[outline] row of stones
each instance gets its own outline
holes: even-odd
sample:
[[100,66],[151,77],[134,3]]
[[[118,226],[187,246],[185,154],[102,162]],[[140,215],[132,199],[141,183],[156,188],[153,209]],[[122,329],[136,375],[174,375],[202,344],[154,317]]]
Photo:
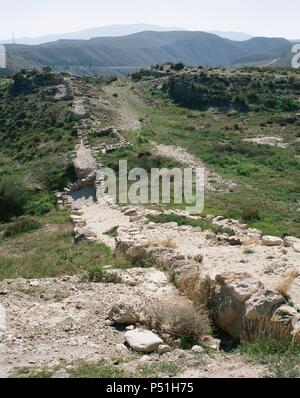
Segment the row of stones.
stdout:
[[[265,289],[264,285],[247,273],[236,273],[230,272],[215,276],[214,280],[201,273],[201,268],[199,264],[202,260],[201,255],[193,258],[188,258],[177,253],[175,249],[162,247],[158,244],[147,243],[143,236],[138,228],[127,228],[127,234],[123,235],[124,227],[117,239],[117,249],[122,251],[133,263],[138,264],[150,260],[154,264],[171,274],[177,286],[184,294],[195,302],[208,306],[212,309],[212,315],[216,324],[223,330],[236,339],[246,339],[255,338],[255,333],[267,330],[271,336],[272,332],[277,337],[300,340],[300,320],[299,307],[290,305],[284,296],[278,292]],[[127,207],[122,209],[124,214],[130,216],[131,220],[141,217],[140,221],[145,222],[145,212],[141,215],[138,208]],[[281,241],[274,241],[272,245],[284,244],[287,248],[299,243],[299,239],[288,237]],[[217,223],[226,220],[209,216],[210,220]],[[262,244],[270,245],[270,240],[265,237],[261,237]],[[241,226],[238,222],[233,222],[238,230]],[[148,211],[152,214],[162,214],[155,211]],[[175,228],[177,223],[171,223],[170,227]],[[242,231],[246,234],[245,226],[242,224]],[[183,211],[178,213],[186,215]],[[230,225],[234,220],[229,220]],[[171,210],[172,214],[177,213]]]

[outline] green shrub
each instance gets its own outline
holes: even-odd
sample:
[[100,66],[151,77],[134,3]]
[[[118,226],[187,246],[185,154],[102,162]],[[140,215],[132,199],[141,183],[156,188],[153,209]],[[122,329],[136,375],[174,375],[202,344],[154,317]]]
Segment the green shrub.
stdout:
[[24,210],[24,206],[29,196],[29,191],[25,185],[22,179],[12,176],[8,176],[0,179],[0,221],[9,221],[12,217],[22,215]]
[[14,236],[37,230],[41,228],[41,224],[35,220],[31,218],[27,217],[21,217],[16,221],[10,224],[5,228],[4,233],[4,238],[8,238]]
[[248,222],[251,221],[256,221],[261,220],[261,216],[259,211],[257,208],[253,207],[244,207],[242,210],[242,218],[243,220]]
[[[66,163],[61,160],[57,159],[57,161],[52,161],[43,162],[36,168],[35,173],[36,177],[42,186],[49,191],[60,191],[67,187],[71,183],[76,181],[76,177],[73,165],[70,163]],[[59,161],[63,163],[58,164]]]
[[55,196],[51,193],[49,193],[45,192],[47,193],[42,193],[35,196],[25,205],[25,210],[28,215],[42,216],[49,213],[54,207],[55,203]]

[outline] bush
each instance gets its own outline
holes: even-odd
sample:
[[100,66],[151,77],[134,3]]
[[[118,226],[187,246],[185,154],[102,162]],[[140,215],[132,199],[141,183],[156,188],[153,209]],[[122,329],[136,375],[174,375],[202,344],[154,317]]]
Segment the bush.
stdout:
[[211,326],[208,314],[204,306],[196,309],[190,301],[186,300],[182,297],[177,303],[175,299],[167,299],[163,301],[155,302],[150,303],[145,310],[145,323],[149,328],[161,333],[167,333],[176,339],[180,339],[185,342],[189,341],[195,344],[198,343],[203,336],[211,334]]
[[13,217],[22,215],[24,210],[24,206],[29,196],[29,192],[21,178],[9,176],[1,179],[0,184],[0,221],[9,221]]
[[8,225],[4,231],[4,238],[8,238],[14,236],[37,230],[41,228],[41,224],[35,220],[31,218],[25,217],[21,217],[16,221]]
[[251,207],[244,207],[242,210],[242,219],[248,222],[251,221],[257,221],[261,220],[261,216],[259,211],[257,208]]
[[27,215],[31,215],[42,216],[49,213],[54,207],[55,205],[55,197],[53,194],[49,193],[41,193],[43,194],[39,194],[30,201],[25,205],[25,210]]
[[50,191],[58,191],[62,190],[67,187],[71,183],[76,182],[76,177],[73,165],[65,162],[61,159],[56,158],[51,161],[43,162],[35,172],[38,181],[42,184],[44,188]]

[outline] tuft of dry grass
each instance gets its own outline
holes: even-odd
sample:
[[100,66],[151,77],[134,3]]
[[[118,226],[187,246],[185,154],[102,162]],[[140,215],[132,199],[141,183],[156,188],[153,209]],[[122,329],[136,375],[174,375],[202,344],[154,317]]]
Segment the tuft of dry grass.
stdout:
[[197,307],[207,306],[209,302],[211,293],[211,282],[208,277],[204,278],[200,277],[199,273],[193,273],[191,274],[183,274],[178,277],[176,281],[176,285],[178,289],[184,293],[194,304]]
[[198,342],[200,341],[201,337],[212,333],[211,325],[208,312],[204,306],[200,308],[195,308],[193,304],[188,300],[183,297],[179,299],[167,299],[156,302],[150,302],[147,308],[144,309],[144,318],[143,322],[147,327],[160,333],[167,333],[173,338],[186,338]]
[[262,319],[255,321],[249,321],[245,322],[244,327],[244,331],[241,340],[244,341],[253,342],[262,340],[267,339],[273,339],[277,340],[290,341],[292,340],[291,329],[281,322],[273,322],[270,318],[266,317]]
[[177,247],[176,243],[170,238],[163,240],[155,239],[151,239],[147,241],[147,246],[161,246],[167,248],[176,249]]
[[287,277],[282,280],[278,285],[275,290],[280,294],[285,297],[287,296],[295,281],[300,275],[300,272],[296,270],[294,270],[290,272]]

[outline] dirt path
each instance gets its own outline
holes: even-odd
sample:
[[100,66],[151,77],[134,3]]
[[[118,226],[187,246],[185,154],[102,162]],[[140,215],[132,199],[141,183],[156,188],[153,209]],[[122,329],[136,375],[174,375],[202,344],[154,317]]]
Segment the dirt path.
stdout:
[[117,115],[117,127],[124,131],[133,131],[138,130],[142,127],[142,123],[139,119],[138,113],[134,110],[134,105],[135,103],[140,105],[140,99],[129,90],[123,83],[118,81],[104,87],[103,90],[106,101],[108,101],[110,108],[114,110]]
[[172,159],[184,165],[184,166],[196,169],[197,168],[204,169],[205,177],[205,189],[209,191],[227,191],[234,188],[237,185],[232,181],[227,181],[220,176],[216,173],[211,171],[207,167],[202,161],[191,154],[183,148],[178,146],[166,145],[160,144],[162,145],[156,145],[153,150],[153,154],[156,155]]

